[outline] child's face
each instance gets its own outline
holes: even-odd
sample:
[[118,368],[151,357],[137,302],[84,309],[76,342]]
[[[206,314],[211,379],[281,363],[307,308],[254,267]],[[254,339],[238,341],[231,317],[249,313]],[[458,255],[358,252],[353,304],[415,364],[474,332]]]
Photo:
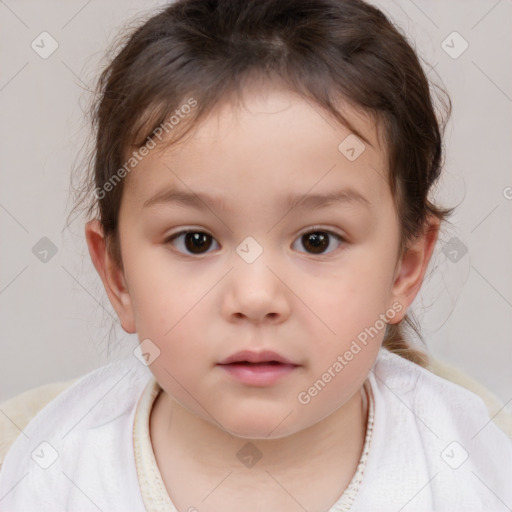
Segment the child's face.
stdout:
[[[384,149],[379,145],[373,123],[347,108],[347,116],[372,144],[352,162],[337,147],[351,133],[308,103],[289,93],[272,91],[266,96],[247,94],[246,109],[236,110],[226,104],[218,114],[207,119],[191,138],[163,153],[153,149],[127,178],[119,218],[120,240],[125,274],[119,273],[119,287],[113,282],[110,297],[126,331],[137,332],[140,340],[150,339],[161,351],[150,367],[163,389],[191,412],[241,437],[282,437],[313,425],[347,402],[360,389],[376,357],[385,332],[384,320],[399,321],[417,292],[426,262],[412,256],[401,266],[398,260],[399,226],[388,182]],[[274,351],[297,365],[273,382],[249,376],[249,381],[240,381],[218,363],[241,350]],[[195,204],[168,200],[171,190],[193,195]],[[341,200],[308,202],[307,196],[339,193]],[[185,229],[207,234],[179,238],[165,241]],[[288,196],[305,200],[293,209],[288,204]],[[218,198],[224,206],[212,203],[207,196]]]

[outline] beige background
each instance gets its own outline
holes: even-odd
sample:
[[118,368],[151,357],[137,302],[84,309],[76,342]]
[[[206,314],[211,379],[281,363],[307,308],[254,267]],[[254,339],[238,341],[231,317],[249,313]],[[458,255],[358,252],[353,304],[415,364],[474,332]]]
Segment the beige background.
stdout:
[[[2,236],[0,278],[0,401],[43,383],[72,379],[134,349],[137,340],[116,327],[110,348],[108,342],[113,311],[90,262],[83,236],[83,223],[79,218],[66,230],[71,169],[75,164],[88,130],[82,110],[90,99],[86,92],[92,85],[105,50],[124,22],[165,2],[145,1],[21,1],[0,1],[0,41],[2,52],[0,72],[1,146],[0,231]],[[404,0],[375,2],[401,26],[430,67],[429,76],[442,81],[453,99],[454,113],[447,131],[446,173],[437,198],[444,204],[460,204],[451,226],[443,232],[432,265],[433,272],[415,305],[428,346],[434,355],[455,365],[490,388],[512,411],[512,270],[511,216],[512,198],[512,68],[510,64],[512,1],[467,1]],[[45,30],[58,42],[58,50],[44,60],[31,47],[31,42]],[[31,251],[42,237],[50,238],[58,252],[44,264]],[[457,31],[470,46],[455,60],[441,46],[444,39],[454,53],[465,43],[452,32]],[[452,246],[444,244],[456,237],[454,254]]]

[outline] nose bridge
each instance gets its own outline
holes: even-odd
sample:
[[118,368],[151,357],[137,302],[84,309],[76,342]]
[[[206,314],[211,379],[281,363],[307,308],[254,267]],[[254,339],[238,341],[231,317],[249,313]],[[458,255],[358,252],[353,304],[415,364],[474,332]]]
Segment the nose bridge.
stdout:
[[270,252],[267,248],[265,251],[261,245],[256,246],[256,242],[252,240],[242,242],[237,248],[234,260],[233,279],[235,284],[244,291],[249,292],[253,295],[271,295],[276,285],[274,276],[268,267],[270,263],[269,258]]
[[243,316],[254,320],[263,320],[266,316],[274,318],[278,316],[282,317],[288,315],[288,305],[284,284],[276,277],[272,262],[271,251],[266,249],[252,237],[248,237],[237,246],[233,261],[233,269],[230,273],[229,290],[226,300],[227,311],[229,315]]

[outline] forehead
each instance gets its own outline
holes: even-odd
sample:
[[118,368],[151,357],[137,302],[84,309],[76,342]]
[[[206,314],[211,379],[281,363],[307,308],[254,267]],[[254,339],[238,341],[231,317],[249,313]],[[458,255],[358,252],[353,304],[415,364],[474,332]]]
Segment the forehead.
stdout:
[[337,189],[344,186],[358,187],[375,198],[385,192],[387,181],[386,155],[374,118],[350,105],[343,105],[342,113],[351,125],[363,137],[364,141],[330,115],[312,103],[291,92],[278,89],[264,89],[245,93],[242,102],[222,102],[183,139],[161,152],[158,147],[150,152],[128,176],[125,193],[130,199],[143,205],[163,187],[175,185],[193,192],[214,192],[219,196],[225,196],[229,201],[244,200],[243,189],[254,197],[259,192],[270,198],[275,193],[282,197],[285,191],[295,191],[296,195]]

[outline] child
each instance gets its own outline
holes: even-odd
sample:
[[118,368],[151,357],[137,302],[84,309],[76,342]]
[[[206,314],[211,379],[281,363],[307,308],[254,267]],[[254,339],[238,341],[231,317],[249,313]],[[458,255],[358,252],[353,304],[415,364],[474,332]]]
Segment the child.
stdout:
[[442,140],[427,81],[413,49],[379,10],[359,0],[177,0],[136,30],[101,76],[95,117],[96,145],[89,188],[93,218],[85,227],[90,255],[126,333],[137,333],[141,345],[135,356],[112,363],[82,377],[40,411],[10,448],[0,474],[0,511],[289,511],[494,511],[512,509],[512,442],[491,420],[480,397],[429,372],[427,355],[411,346],[403,331],[406,313],[421,286],[443,220],[450,212],[431,203],[428,194],[441,172]]

